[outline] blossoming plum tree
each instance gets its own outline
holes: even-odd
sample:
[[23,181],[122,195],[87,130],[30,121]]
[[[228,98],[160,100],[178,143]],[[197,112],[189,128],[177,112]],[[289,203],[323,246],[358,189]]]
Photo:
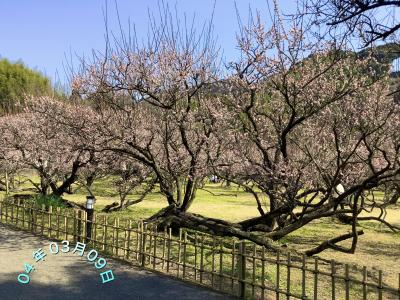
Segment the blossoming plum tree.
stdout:
[[[88,150],[87,143],[95,137],[90,133],[90,138],[84,134],[90,132],[90,127],[86,126],[89,110],[82,106],[74,106],[51,99],[47,97],[31,100],[30,105],[25,112],[2,117],[1,129],[2,137],[2,154],[10,162],[17,164],[21,167],[35,169],[40,178],[40,184],[33,183],[42,194],[47,194],[50,188],[52,194],[60,196],[77,180],[79,170],[90,163],[94,158],[95,152]],[[73,126],[65,126],[65,124],[73,124]]]
[[[367,218],[387,224],[382,218],[360,217],[362,211],[370,211],[377,203],[371,204],[366,194],[383,185],[392,182],[399,173],[399,108],[387,94],[387,79],[370,66],[374,58],[357,58],[339,44],[321,39],[301,18],[294,18],[290,24],[285,24],[277,11],[272,27],[267,31],[258,15],[247,27],[242,27],[237,40],[242,59],[231,64],[230,73],[218,71],[218,53],[214,49],[210,30],[206,30],[198,37],[193,30],[183,30],[167,12],[160,24],[152,24],[153,31],[144,45],[137,45],[133,39],[119,41],[103,55],[97,54],[90,64],[84,64],[81,73],[76,75],[73,84],[73,91],[98,102],[96,126],[99,149],[121,154],[149,169],[159,184],[160,189],[169,206],[148,219],[166,226],[184,226],[223,235],[249,239],[259,244],[271,247],[270,240],[277,240],[317,219],[340,215],[350,222],[352,232],[334,238],[307,252],[309,256],[329,248],[350,253],[354,253],[358,237],[363,232],[357,229],[357,221]],[[235,223],[205,217],[187,212],[205,176],[215,173],[240,185],[255,196],[261,216]],[[258,198],[258,190],[267,196],[269,205],[263,208]],[[350,248],[344,248],[336,243],[349,238],[353,241]],[[335,194],[335,188],[340,182],[345,188],[343,193]]]
[[[388,97],[388,78],[380,78],[375,72],[370,58],[359,59],[344,49],[337,49],[335,44],[321,40],[313,40],[302,27],[294,24],[289,32],[279,19],[269,31],[265,30],[258,17],[250,26],[244,28],[238,39],[243,58],[233,66],[236,73],[229,79],[233,88],[227,96],[232,113],[232,142],[236,145],[226,160],[237,165],[231,179],[250,189],[246,183],[250,182],[269,197],[269,211],[258,217],[240,222],[243,230],[267,231],[266,237],[277,240],[318,218],[349,215],[352,233],[339,236],[309,251],[310,255],[329,248],[346,252],[354,252],[358,236],[363,231],[357,231],[357,220],[364,220],[359,214],[378,204],[368,202],[365,193],[387,182],[391,182],[399,172],[399,144],[395,134],[399,125],[399,108],[392,97]],[[351,248],[343,248],[335,243],[348,238],[354,238]],[[340,183],[346,187],[344,194],[334,197],[335,187]],[[379,218],[366,217],[367,220],[385,221]]]

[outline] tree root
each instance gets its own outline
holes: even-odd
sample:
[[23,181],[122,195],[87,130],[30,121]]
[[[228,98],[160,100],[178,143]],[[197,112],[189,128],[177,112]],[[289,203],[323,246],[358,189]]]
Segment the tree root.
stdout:
[[196,230],[215,235],[226,237],[236,237],[240,239],[245,239],[253,242],[275,252],[281,249],[279,246],[274,244],[271,239],[263,237],[252,232],[244,231],[241,225],[237,223],[233,223],[217,219],[204,217],[200,215],[181,211],[180,209],[173,205],[169,205],[145,221],[155,224],[160,228],[175,227],[183,227]]
[[119,210],[120,208],[121,210],[121,207],[118,202],[114,202],[110,204],[105,206],[102,210],[102,212],[110,213],[110,212]]

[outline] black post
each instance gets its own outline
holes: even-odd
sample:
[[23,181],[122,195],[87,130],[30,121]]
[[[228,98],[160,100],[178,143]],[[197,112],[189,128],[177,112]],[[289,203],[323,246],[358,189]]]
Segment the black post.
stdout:
[[92,236],[92,225],[93,221],[94,209],[86,209],[87,216],[86,225],[86,241],[87,243],[91,240]]
[[239,297],[245,300],[246,296],[246,246],[245,241],[241,241],[239,244],[239,261],[238,265],[239,277]]

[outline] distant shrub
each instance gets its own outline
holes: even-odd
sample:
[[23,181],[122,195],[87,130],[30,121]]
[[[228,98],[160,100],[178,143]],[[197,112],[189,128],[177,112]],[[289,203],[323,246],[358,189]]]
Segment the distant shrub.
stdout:
[[51,206],[54,207],[66,207],[66,205],[63,201],[61,197],[53,195],[36,195],[33,199],[35,204],[40,207],[43,205],[47,206],[45,207],[47,208]]

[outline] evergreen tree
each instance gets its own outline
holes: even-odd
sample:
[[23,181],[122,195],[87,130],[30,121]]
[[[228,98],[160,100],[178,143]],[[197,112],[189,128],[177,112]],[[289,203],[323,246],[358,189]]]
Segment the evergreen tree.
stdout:
[[21,103],[27,95],[32,95],[36,96],[49,94],[52,92],[52,88],[50,80],[38,71],[31,70],[21,62],[12,63],[6,59],[0,59],[0,113],[7,113],[17,111],[17,103]]

